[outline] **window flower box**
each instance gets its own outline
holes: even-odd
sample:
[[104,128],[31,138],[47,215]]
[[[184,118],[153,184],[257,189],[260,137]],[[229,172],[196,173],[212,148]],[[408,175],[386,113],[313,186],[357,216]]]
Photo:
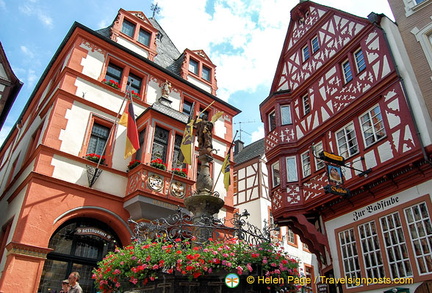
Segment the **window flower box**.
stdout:
[[138,99],[140,99],[140,94],[136,92],[133,90],[131,92],[132,97]]
[[150,162],[150,166],[163,170],[166,170],[167,168],[165,164],[162,160],[163,159],[158,158],[156,159],[155,159]]
[[105,157],[94,153],[89,153],[91,154],[86,154],[84,157],[84,158],[93,162],[98,163],[100,161],[101,164],[103,164],[105,160]]
[[186,178],[187,176],[187,170],[186,168],[180,169],[182,168],[173,168],[172,171],[174,174],[179,176],[184,177]]
[[119,89],[120,88],[120,84],[117,82],[113,80],[109,80],[103,79],[102,82],[103,83],[108,85],[116,89]]
[[128,167],[128,171],[133,169],[142,163],[141,162],[140,160],[133,160],[128,164],[127,169]]

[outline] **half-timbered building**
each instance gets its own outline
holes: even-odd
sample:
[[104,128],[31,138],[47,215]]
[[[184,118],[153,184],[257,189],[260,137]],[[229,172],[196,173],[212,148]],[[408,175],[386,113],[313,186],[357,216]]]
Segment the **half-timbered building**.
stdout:
[[[0,292],[58,292],[62,281],[74,270],[81,274],[80,283],[85,292],[96,292],[91,275],[96,263],[112,249],[131,243],[132,229],[127,220],[148,221],[175,213],[178,208],[184,207],[183,199],[190,195],[194,187],[199,163],[195,155],[190,165],[179,165],[177,160],[184,131],[189,118],[204,113],[211,117],[215,112],[223,111],[223,115],[215,121],[212,135],[214,148],[220,151],[213,156],[210,168],[214,179],[219,172],[232,140],[232,118],[240,111],[215,96],[217,87],[215,75],[216,67],[203,50],[185,50],[180,53],[154,18],[148,18],[141,12],[120,9],[112,25],[96,31],[77,23],[73,24],[41,78],[14,128],[0,150]],[[131,156],[125,158],[126,128],[117,123],[125,107],[126,92],[130,92],[139,133],[140,148]],[[228,218],[233,214],[232,194],[224,191],[223,182],[218,182],[214,188],[226,202],[219,216]]]
[[[271,240],[275,242],[288,253],[290,257],[297,260],[299,264],[299,273],[301,277],[314,279],[319,274],[316,256],[309,251],[308,246],[301,241],[298,235],[286,226],[275,226],[271,210],[271,203],[269,195],[268,178],[264,148],[265,142],[263,138],[246,146],[244,146],[242,141],[238,140],[235,143],[234,155],[233,186],[234,191],[233,196],[234,207],[241,213],[246,210],[250,215],[248,221],[252,224],[262,229],[270,229],[272,238]],[[314,284],[305,282],[299,290],[305,293],[310,293],[315,292]]]
[[[308,245],[309,250],[316,254],[320,264],[320,277],[317,281],[331,292],[379,292],[396,289],[388,292],[414,292],[415,288],[432,277],[432,260],[431,191],[432,185],[430,118],[424,101],[411,85],[417,81],[409,73],[409,61],[396,25],[385,16],[372,13],[366,19],[309,1],[301,1],[292,10],[288,30],[269,95],[260,105],[261,118],[265,126],[265,153],[267,160],[270,194],[273,215],[278,225],[286,225]],[[398,278],[408,278],[410,283],[397,283]]]

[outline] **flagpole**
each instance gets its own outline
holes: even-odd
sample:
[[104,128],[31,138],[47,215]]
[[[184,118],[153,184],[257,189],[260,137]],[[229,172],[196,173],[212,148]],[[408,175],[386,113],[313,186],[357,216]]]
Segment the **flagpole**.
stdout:
[[[238,130],[237,130],[234,136],[229,149],[227,153],[228,161],[229,159],[231,150],[238,132]],[[219,179],[222,172],[222,168],[223,169],[222,167],[215,182],[212,189],[212,192],[214,192],[214,190]],[[226,157],[225,157],[223,162],[225,162]],[[222,166],[223,168],[223,165]]]
[[129,94],[130,97],[130,91],[129,93],[131,81],[127,81],[127,85],[126,89],[125,94],[118,112],[117,113],[115,117],[114,124],[114,132],[111,128],[109,135],[103,148],[92,178],[89,183],[89,187],[92,187],[95,182],[97,176],[96,176],[99,170],[99,167],[101,163],[103,155],[106,151],[107,145],[112,136],[113,132],[116,133],[118,127],[116,127],[118,123],[119,119],[119,116],[123,107],[125,101]]

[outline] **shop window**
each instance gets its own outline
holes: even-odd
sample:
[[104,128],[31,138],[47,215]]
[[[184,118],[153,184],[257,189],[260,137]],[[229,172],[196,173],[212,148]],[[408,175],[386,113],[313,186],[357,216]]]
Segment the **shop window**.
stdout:
[[292,124],[291,112],[290,107],[289,105],[283,105],[285,106],[281,106],[281,119],[282,125],[285,125]]
[[[360,268],[359,259],[356,240],[354,234],[354,229],[351,228],[346,230],[339,233],[338,234],[340,245],[340,249],[342,257],[343,266],[344,272],[345,277],[353,279],[357,279],[361,277],[361,272]],[[357,286],[354,282],[350,282],[346,284],[348,288]]]
[[279,186],[280,184],[280,169],[279,162],[276,162],[271,165],[272,179],[273,187]]
[[366,146],[370,146],[381,139],[386,135],[383,121],[380,109],[381,108],[377,105],[366,113],[360,117],[361,125]]
[[408,251],[406,243],[401,220],[398,212],[384,216],[380,218],[380,223],[383,231],[384,243],[386,248],[385,250],[387,254],[388,262],[392,279],[409,277],[413,276],[409,257],[408,256]]
[[115,232],[107,225],[94,219],[81,218],[81,219],[68,222],[57,230],[50,239],[48,247],[54,250],[47,255],[42,273],[38,292],[54,292],[55,288],[59,288],[62,280],[66,279],[71,272],[78,271],[81,275],[79,283],[83,290],[83,292],[96,293],[92,276],[92,269],[97,266],[97,262],[101,261],[104,256],[109,252],[114,250],[116,246],[122,246]]
[[375,221],[371,221],[358,226],[363,259],[367,279],[368,278],[382,278],[385,276],[383,263],[376,226]]
[[125,19],[123,21],[122,28],[122,32],[128,36],[132,38],[134,37],[135,28],[135,24]]
[[415,255],[418,268],[421,275],[432,272],[432,226],[430,216],[425,201],[405,209],[405,214],[412,245],[413,245]]
[[169,131],[162,128],[158,126],[157,125],[155,129],[153,147],[151,160],[157,159],[158,158],[162,159],[163,162],[166,163],[167,153],[168,142],[169,136]]
[[358,153],[359,151],[358,144],[354,127],[354,123],[350,123],[340,130],[336,132],[336,136],[338,148],[339,155],[345,158],[346,159]]

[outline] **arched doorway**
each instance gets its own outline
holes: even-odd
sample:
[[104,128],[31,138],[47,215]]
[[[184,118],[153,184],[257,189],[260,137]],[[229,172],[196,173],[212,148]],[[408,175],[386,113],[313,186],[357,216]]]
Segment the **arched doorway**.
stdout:
[[56,293],[60,291],[61,287],[61,281],[67,278],[70,273],[77,270],[81,276],[79,282],[85,293],[95,293],[94,283],[92,277],[92,270],[101,259],[110,251],[114,250],[116,246],[122,246],[115,232],[106,224],[97,220],[89,218],[79,218],[67,222],[57,229],[57,230],[50,239],[49,246],[53,251],[49,253],[43,269],[38,292],[43,293]]

